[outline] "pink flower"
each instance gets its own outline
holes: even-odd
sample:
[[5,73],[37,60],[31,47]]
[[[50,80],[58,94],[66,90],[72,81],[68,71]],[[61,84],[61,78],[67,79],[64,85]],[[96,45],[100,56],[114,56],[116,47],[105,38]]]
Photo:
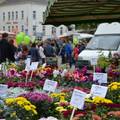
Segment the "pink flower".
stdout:
[[7,71],[7,76],[11,78],[16,76],[17,72],[16,69],[12,68]]

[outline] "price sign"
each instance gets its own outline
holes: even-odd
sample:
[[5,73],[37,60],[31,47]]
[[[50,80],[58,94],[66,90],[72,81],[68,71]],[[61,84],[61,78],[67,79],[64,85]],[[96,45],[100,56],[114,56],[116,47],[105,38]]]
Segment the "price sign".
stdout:
[[57,82],[56,81],[48,80],[48,78],[45,82],[43,89],[43,90],[51,92],[55,92],[55,90],[57,87]]
[[88,95],[86,93],[79,90],[75,89],[73,92],[70,104],[76,108],[83,109],[86,95]]
[[29,58],[28,57],[25,61],[25,64],[28,66],[30,66],[31,59]]
[[105,98],[105,97],[107,93],[108,87],[97,85],[92,85],[91,91],[90,94],[94,97],[98,96],[101,97]]
[[97,65],[98,58],[92,58],[91,61],[91,65],[93,65],[93,66]]
[[27,58],[25,61],[26,66],[25,69],[26,71],[30,71],[30,60],[31,62],[30,58]]
[[30,65],[30,70],[32,70],[32,71],[37,69],[39,64],[39,62],[32,62],[31,67]]
[[101,84],[102,83],[107,83],[107,73],[94,73],[93,76],[93,81],[99,81],[97,82]]
[[8,89],[8,85],[6,85],[0,84],[0,91],[3,90],[4,90]]
[[26,65],[25,70],[26,71],[28,71],[29,73],[30,69],[30,66]]
[[8,85],[6,85],[0,84],[0,96],[2,96],[6,93],[8,89]]

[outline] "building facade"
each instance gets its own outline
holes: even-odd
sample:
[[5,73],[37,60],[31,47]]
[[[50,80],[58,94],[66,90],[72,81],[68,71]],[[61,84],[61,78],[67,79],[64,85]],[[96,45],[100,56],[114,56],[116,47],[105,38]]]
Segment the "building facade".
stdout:
[[57,28],[52,25],[42,25],[43,23],[43,12],[45,11],[47,4],[47,0],[13,0],[8,0],[0,4],[0,30],[12,32],[18,33],[16,32],[24,32],[29,35],[32,36],[47,36],[58,35],[56,36],[63,34],[65,32],[67,32],[67,27],[62,25],[63,26],[57,27]]

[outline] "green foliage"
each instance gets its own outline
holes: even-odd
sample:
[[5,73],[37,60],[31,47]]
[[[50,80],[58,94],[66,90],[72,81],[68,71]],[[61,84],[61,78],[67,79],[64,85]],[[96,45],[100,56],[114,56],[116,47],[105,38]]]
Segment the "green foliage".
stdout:
[[116,89],[118,90],[108,90],[107,97],[109,99],[110,99],[115,103],[120,104],[120,89]]
[[98,66],[103,69],[109,66],[110,62],[109,58],[107,58],[102,54],[104,53],[101,53],[98,60]]

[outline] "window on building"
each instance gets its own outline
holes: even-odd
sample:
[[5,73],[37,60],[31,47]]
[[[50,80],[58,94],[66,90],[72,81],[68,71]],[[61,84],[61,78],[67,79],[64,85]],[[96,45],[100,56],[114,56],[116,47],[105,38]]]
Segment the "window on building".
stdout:
[[47,26],[43,25],[43,35],[46,35],[46,27]]
[[8,20],[10,20],[10,12],[8,12]]
[[36,17],[36,11],[33,11],[33,18],[35,21]]
[[3,31],[5,31],[5,26],[3,26]]
[[21,19],[24,19],[24,11],[21,11]]
[[21,31],[24,32],[24,25],[21,26]]
[[16,11],[16,21],[18,18],[18,11]]
[[3,12],[3,21],[5,21],[5,12]]
[[14,12],[12,12],[12,20],[14,20]]
[[64,34],[63,33],[63,27],[61,27],[60,30],[60,35]]
[[18,30],[18,25],[16,25],[16,30]]
[[8,30],[10,33],[11,29],[10,31],[10,26],[8,26]]
[[14,26],[12,26],[12,32],[14,32]]
[[56,34],[56,28],[54,27],[52,27],[52,34]]

